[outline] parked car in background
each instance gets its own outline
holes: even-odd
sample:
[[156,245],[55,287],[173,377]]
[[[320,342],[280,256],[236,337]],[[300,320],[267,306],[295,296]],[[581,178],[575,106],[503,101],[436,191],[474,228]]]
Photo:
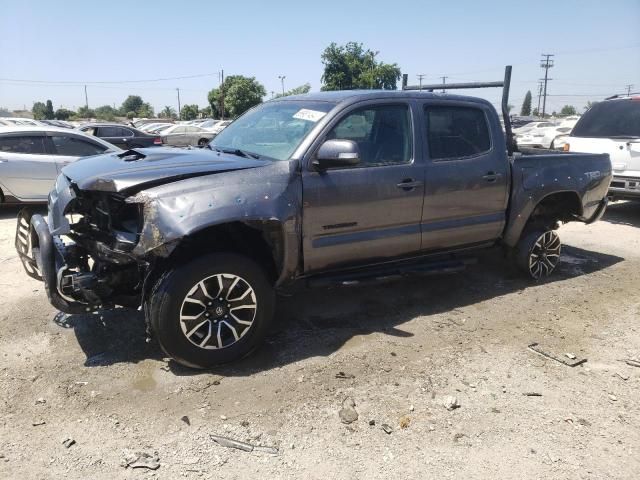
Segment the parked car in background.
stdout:
[[64,128],[69,128],[71,129],[75,127],[67,122],[60,120],[40,120],[39,122],[45,125]]
[[199,127],[190,125],[178,124],[160,131],[159,134],[163,144],[173,146],[205,146],[216,134]]
[[151,123],[143,125],[138,130],[149,133],[152,130],[156,128],[161,126],[164,127],[168,126],[173,125],[173,123],[165,122],[154,122],[156,123]]
[[566,139],[564,151],[591,153],[606,153],[610,155],[613,171],[613,177],[609,191],[609,195],[614,198],[622,198],[640,200],[640,96],[633,97],[612,98],[595,104],[586,112],[582,116]]
[[214,126],[221,122],[221,120],[212,119],[208,119],[198,125],[199,126],[207,130],[211,130]]
[[514,128],[513,131],[514,135],[520,135],[526,133],[532,132],[537,130],[543,128],[551,127],[555,125],[553,122],[547,121],[537,121],[528,123],[523,126],[518,128]]
[[532,129],[516,136],[517,144],[522,147],[527,147],[553,149],[555,148],[555,139],[560,136],[569,134],[578,120],[566,120],[558,125],[547,127]]
[[44,124],[39,121],[31,119],[18,117],[2,117],[0,120],[4,126],[43,126]]
[[0,203],[35,202],[46,202],[49,191],[53,188],[55,179],[63,167],[83,157],[105,153],[120,151],[120,149],[98,138],[94,138],[72,129],[56,127],[13,126],[15,127],[0,127]]
[[95,136],[121,148],[126,149],[159,146],[162,142],[159,136],[143,132],[135,128],[118,124],[108,123],[92,123],[80,126],[78,129],[83,132]]
[[175,124],[171,124],[167,123],[168,124],[159,124],[152,127],[147,130],[147,133],[154,134],[158,134],[162,131],[168,128],[173,126]]
[[232,120],[221,120],[210,129],[211,132],[217,135],[218,134],[223,130],[230,124],[232,123]]

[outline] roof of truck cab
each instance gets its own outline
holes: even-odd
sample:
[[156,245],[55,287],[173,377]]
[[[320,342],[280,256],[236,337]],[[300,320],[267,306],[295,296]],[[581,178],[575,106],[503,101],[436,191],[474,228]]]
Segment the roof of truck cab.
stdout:
[[287,96],[272,100],[270,101],[293,101],[291,100],[322,101],[336,103],[344,102],[349,103],[365,100],[404,98],[413,98],[438,99],[464,101],[471,101],[490,105],[490,102],[478,97],[414,90],[340,90],[336,91],[323,91],[304,94]]

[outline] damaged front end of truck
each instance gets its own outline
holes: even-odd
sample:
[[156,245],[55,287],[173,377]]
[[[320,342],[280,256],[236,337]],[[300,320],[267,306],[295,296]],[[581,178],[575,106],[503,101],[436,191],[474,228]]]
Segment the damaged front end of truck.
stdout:
[[[276,276],[294,274],[290,270],[296,268],[299,195],[289,162],[259,162],[246,159],[222,158],[209,151],[190,154],[214,156],[213,162],[203,162],[192,168],[175,168],[163,163],[162,153],[105,155],[95,158],[116,163],[144,160],[145,168],[118,170],[109,174],[86,175],[88,164],[74,168],[67,167],[59,177],[49,196],[47,217],[26,208],[19,213],[15,241],[16,249],[28,275],[43,282],[50,303],[60,311],[72,314],[100,311],[116,307],[140,308],[158,274],[177,250],[193,247],[188,240],[211,228],[232,220],[264,238],[278,255]],[[291,251],[284,253],[284,246],[287,242]],[[172,155],[182,157],[184,151]],[[292,265],[287,270],[285,261]]]

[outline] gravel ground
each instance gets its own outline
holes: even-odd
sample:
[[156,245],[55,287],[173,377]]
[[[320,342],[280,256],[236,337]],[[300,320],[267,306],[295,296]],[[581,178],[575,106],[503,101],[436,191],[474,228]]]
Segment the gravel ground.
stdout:
[[[42,284],[25,276],[13,248],[16,209],[0,208],[0,478],[49,479],[197,478],[414,479],[434,478],[601,479],[640,478],[640,369],[620,360],[640,358],[640,205],[621,202],[612,205],[602,221],[590,226],[569,223],[559,230],[565,244],[561,264],[552,279],[536,284],[524,280],[495,252],[486,253],[463,274],[407,280],[375,287],[312,291],[280,300],[275,327],[265,346],[247,360],[208,372],[191,371],[166,360],[155,342],[146,343],[141,314],[123,310],[106,315],[104,323],[93,317],[74,316],[62,324],[54,322],[55,311],[46,301]],[[226,448],[212,441],[210,433],[277,449],[279,454]],[[588,361],[572,368],[527,349],[532,342],[562,357],[568,352]],[[125,467],[127,457],[141,451],[159,459],[159,469]],[[448,411],[446,402],[460,405]]]

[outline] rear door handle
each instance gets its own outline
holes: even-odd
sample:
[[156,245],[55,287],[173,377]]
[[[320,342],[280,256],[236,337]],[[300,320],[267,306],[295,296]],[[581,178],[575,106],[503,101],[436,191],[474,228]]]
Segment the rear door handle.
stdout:
[[490,171],[482,177],[485,181],[490,182],[494,182],[498,179],[502,177],[502,173],[496,173],[492,171]]
[[423,185],[423,182],[410,178],[408,178],[397,184],[397,188],[404,189],[402,190],[410,191],[414,189]]

